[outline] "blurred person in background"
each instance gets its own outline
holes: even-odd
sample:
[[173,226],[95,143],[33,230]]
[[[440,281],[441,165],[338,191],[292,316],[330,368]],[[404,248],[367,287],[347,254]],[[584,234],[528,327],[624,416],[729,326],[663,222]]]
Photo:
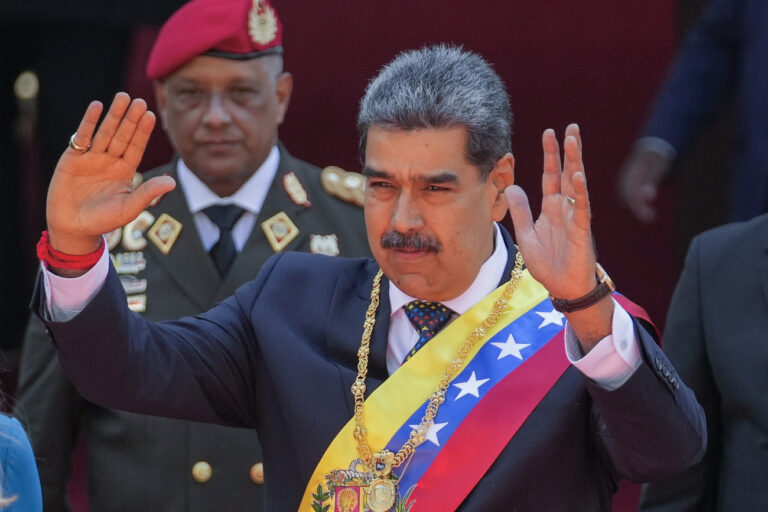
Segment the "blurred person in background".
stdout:
[[[728,169],[715,171],[731,174],[729,205],[708,205],[707,210],[723,208],[727,219],[745,220],[768,210],[768,154],[764,149],[768,143],[768,95],[765,88],[768,71],[768,3],[760,0],[710,0],[700,19],[687,36],[677,59],[658,97],[642,136],[622,168],[619,187],[621,197],[636,217],[643,222],[652,222],[657,215],[655,202],[660,186],[678,161],[685,157],[698,138],[712,125],[715,115],[726,106],[734,90],[738,99],[738,129],[732,145],[733,157]],[[707,177],[693,177],[699,186]],[[720,189],[717,196],[724,199]]]

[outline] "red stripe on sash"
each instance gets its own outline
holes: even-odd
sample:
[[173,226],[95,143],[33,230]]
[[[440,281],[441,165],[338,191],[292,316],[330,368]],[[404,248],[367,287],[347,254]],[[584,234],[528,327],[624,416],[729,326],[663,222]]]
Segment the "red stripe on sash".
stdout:
[[650,324],[653,328],[659,340],[661,340],[661,336],[656,326],[652,321],[648,313],[643,308],[622,295],[614,294],[613,297],[629,314],[636,318],[642,319]]
[[[468,415],[446,443],[440,453],[419,481],[408,501],[415,501],[419,510],[453,511],[457,509],[540,402],[570,365],[564,347],[564,329],[513,372],[491,389]],[[649,323],[658,331],[645,310],[625,297],[617,294],[613,296],[628,313]],[[504,403],[515,403],[515,407],[498,407]],[[459,471],[455,464],[457,460],[463,461]],[[478,448],[478,440],[482,440],[482,448]]]
[[[548,392],[570,364],[564,351],[563,330],[514,371],[491,389],[468,415],[446,443],[441,452],[419,481],[411,496],[416,501],[418,510],[452,511],[457,508],[482,477],[530,414]],[[498,407],[504,403],[514,403],[514,407]],[[459,471],[455,464],[457,460],[463,461]],[[482,449],[478,450],[478,440],[482,440]]]

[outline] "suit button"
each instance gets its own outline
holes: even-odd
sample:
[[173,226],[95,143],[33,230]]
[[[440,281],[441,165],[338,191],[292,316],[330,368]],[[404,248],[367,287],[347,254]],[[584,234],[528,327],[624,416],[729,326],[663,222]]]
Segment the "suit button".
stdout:
[[263,464],[264,463],[260,462],[253,465],[250,470],[250,477],[253,482],[257,484],[264,484],[264,473]]
[[205,461],[198,461],[193,465],[192,470],[192,475],[194,480],[199,483],[205,483],[211,479],[213,472],[211,465]]
[[664,365],[660,357],[656,357],[655,360],[655,362],[657,369],[661,371]]

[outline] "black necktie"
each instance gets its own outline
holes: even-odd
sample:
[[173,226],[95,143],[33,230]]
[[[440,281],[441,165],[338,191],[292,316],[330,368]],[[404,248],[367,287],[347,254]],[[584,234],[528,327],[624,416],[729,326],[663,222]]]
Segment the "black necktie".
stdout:
[[215,205],[205,208],[203,211],[212,222],[217,225],[220,231],[219,239],[211,249],[210,254],[221,276],[226,275],[237,253],[231,233],[233,227],[237,221],[243,214],[244,210],[236,205]]
[[439,302],[414,300],[406,304],[403,308],[408,318],[413,326],[419,334],[419,338],[416,344],[406,356],[403,361],[403,363],[415,354],[420,349],[446,325],[451,318],[454,312]]

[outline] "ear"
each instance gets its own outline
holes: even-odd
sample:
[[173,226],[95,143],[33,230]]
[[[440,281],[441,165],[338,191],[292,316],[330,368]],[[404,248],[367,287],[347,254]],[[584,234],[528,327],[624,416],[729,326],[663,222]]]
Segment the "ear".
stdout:
[[159,80],[155,80],[152,82],[155,96],[155,98],[161,121],[164,130],[168,130],[166,121],[167,99],[166,88],[165,90],[164,82]]
[[278,103],[278,112],[276,121],[278,125],[283,122],[285,114],[287,111],[291,96],[293,87],[293,81],[291,73],[287,72],[283,72],[277,77],[275,86],[276,88],[276,95]]
[[514,184],[514,158],[511,153],[507,153],[499,159],[487,178],[490,190],[493,195],[493,201],[491,211],[493,219],[498,222],[504,218],[507,212],[507,203],[504,194],[504,190],[509,186]]

